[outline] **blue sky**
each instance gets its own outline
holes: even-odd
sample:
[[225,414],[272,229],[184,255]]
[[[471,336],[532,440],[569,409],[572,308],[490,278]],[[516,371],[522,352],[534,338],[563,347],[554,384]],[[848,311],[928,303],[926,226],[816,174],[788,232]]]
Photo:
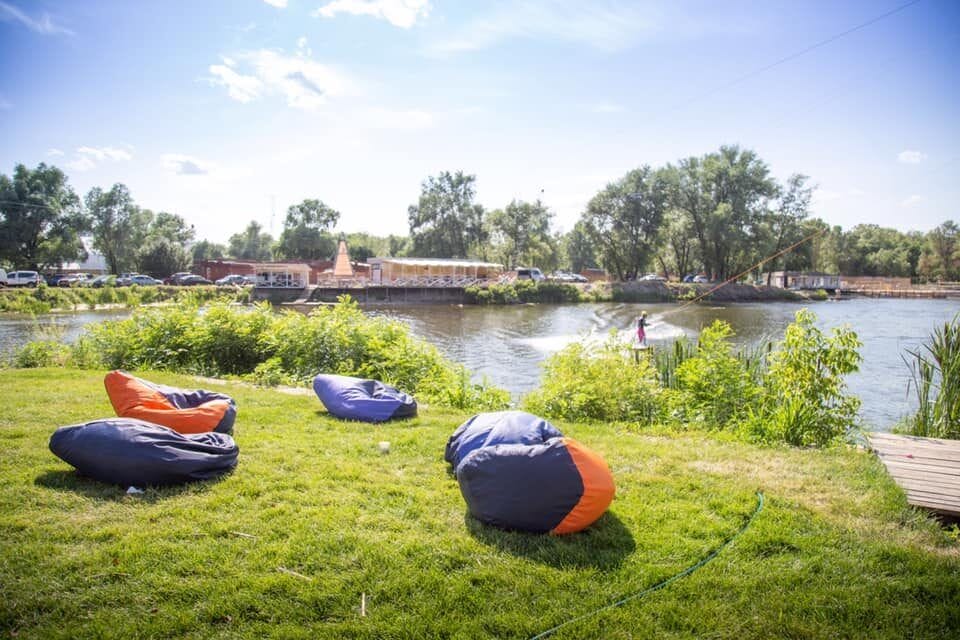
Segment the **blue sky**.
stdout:
[[422,179],[446,169],[477,174],[477,199],[489,209],[540,195],[556,214],[555,225],[569,231],[590,197],[606,183],[643,164],[659,165],[735,143],[756,150],[780,179],[799,171],[818,186],[813,214],[847,229],[862,222],[925,231],[948,219],[958,220],[960,161],[960,1],[904,0],[801,2],[690,2],[359,0],[238,0],[103,2],[0,0],[0,172],[10,174],[16,164],[53,163],[66,170],[76,191],[123,182],[142,206],[179,213],[197,228],[199,237],[223,242],[254,218],[279,235],[286,206],[308,197],[321,199],[341,212],[340,230],[407,234],[407,206],[416,201]]

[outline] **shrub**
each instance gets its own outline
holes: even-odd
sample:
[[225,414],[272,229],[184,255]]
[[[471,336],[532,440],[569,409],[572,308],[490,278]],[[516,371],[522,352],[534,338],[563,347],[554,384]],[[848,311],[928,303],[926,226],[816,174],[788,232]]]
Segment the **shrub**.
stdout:
[[614,330],[603,344],[571,344],[547,360],[544,366],[543,382],[540,388],[525,397],[524,406],[528,411],[556,419],[577,420],[616,420],[652,423],[659,412],[661,389],[658,383],[656,369],[648,358],[643,358],[636,364],[624,352],[624,344]]
[[909,358],[903,358],[911,370],[911,385],[915,391],[918,402],[918,411],[907,420],[907,431],[916,436],[960,439],[960,313],[949,322],[935,329],[929,340],[916,351],[908,351]]
[[495,304],[500,305],[522,303],[569,303],[580,302],[585,300],[578,288],[569,284],[554,282],[535,282],[531,280],[519,280],[514,282],[494,284],[485,287],[471,286],[465,288],[465,301],[469,304]]
[[[416,394],[420,400],[459,408],[500,409],[509,405],[509,394],[484,383],[471,383],[464,369],[446,360],[435,347],[413,338],[403,323],[365,316],[354,300],[344,296],[337,305],[320,307],[308,316],[291,311],[275,313],[267,303],[242,308],[223,300],[201,307],[198,295],[186,294],[177,305],[138,309],[127,319],[93,324],[72,348],[72,359],[85,365],[132,369],[151,368],[214,376],[239,375],[264,384],[305,383],[320,371],[354,376],[376,378]],[[40,366],[44,348],[37,346],[21,366]]]
[[834,328],[829,337],[813,325],[817,317],[806,308],[796,312],[795,322],[788,326],[783,342],[769,356],[769,369],[764,377],[764,393],[762,401],[745,422],[745,428],[750,437],[764,441],[782,441],[799,446],[823,446],[841,439],[856,423],[860,402],[858,398],[846,394],[844,376],[857,370],[861,359],[857,349],[862,345],[855,332],[848,328]]
[[15,367],[24,368],[34,368],[56,366],[62,366],[69,361],[70,348],[60,343],[48,340],[38,340],[25,344],[14,353],[11,364]]
[[[685,422],[694,422],[709,428],[725,428],[736,424],[759,394],[759,387],[752,377],[745,359],[734,354],[731,338],[735,335],[730,325],[723,321],[718,320],[702,331],[695,351],[692,356],[686,355],[675,369],[676,393],[671,394],[670,408],[672,416]],[[683,350],[674,349],[679,353]]]

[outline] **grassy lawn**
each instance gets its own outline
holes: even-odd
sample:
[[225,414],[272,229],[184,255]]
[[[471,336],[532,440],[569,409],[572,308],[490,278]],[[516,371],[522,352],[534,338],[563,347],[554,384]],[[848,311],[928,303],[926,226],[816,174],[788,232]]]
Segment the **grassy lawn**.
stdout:
[[[102,385],[103,371],[0,370],[0,634],[21,638],[268,637],[337,638],[525,638],[655,584],[701,559],[740,527],[755,509],[757,488],[766,494],[766,507],[742,536],[699,571],[639,600],[561,629],[556,638],[661,638],[960,637],[960,544],[910,507],[873,456],[849,449],[827,451],[761,448],[699,434],[660,436],[607,425],[556,424],[562,431],[604,454],[617,482],[618,494],[609,512],[585,533],[561,538],[495,531],[472,520],[442,457],[447,436],[468,416],[425,409],[417,420],[381,426],[342,422],[327,416],[317,398],[229,384],[202,385],[234,395],[240,407],[235,434],[242,452],[237,470],[225,479],[127,496],[123,489],[83,479],[48,451],[47,440],[56,427],[113,415]],[[158,373],[145,376],[168,385],[201,386],[189,377]],[[381,456],[376,443],[390,440],[391,452]]]

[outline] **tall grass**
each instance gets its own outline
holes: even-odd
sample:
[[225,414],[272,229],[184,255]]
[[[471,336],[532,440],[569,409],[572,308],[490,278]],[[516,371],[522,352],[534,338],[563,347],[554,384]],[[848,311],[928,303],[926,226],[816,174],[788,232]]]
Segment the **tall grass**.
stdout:
[[915,351],[908,351],[904,359],[911,370],[911,385],[918,400],[918,410],[907,422],[908,432],[918,436],[956,439],[960,438],[960,313],[953,319],[936,328],[931,335],[928,342]]
[[158,302],[174,301],[185,296],[206,301],[224,297],[238,301],[245,301],[249,296],[249,290],[220,287],[193,287],[189,289],[169,286],[142,286],[119,287],[107,286],[100,288],[62,288],[43,285],[36,288],[26,289],[0,289],[0,312],[30,314],[41,314],[56,310],[76,310],[84,308],[91,309],[107,305],[120,305],[131,307]]

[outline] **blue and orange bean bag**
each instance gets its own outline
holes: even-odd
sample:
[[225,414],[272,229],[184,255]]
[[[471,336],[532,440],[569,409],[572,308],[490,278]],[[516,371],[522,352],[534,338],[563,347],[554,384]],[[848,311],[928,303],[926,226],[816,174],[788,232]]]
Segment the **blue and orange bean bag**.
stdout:
[[615,493],[613,477],[603,458],[575,440],[565,437],[549,422],[532,414],[517,411],[478,414],[461,425],[449,439],[445,452],[445,460],[451,464],[470,513],[481,522],[504,529],[561,535],[577,532],[589,526],[602,516],[612,501]]
[[231,436],[221,433],[182,434],[170,428],[130,418],[99,420],[82,424],[62,427],[56,430],[49,440],[50,450],[62,460],[75,467],[80,474],[104,482],[126,486],[168,485],[215,478],[232,470],[237,464],[239,449]]
[[132,376],[122,371],[112,371],[103,379],[106,391],[118,416],[137,419],[168,427],[180,433],[191,434],[214,431],[228,434],[232,433],[237,411],[235,401],[227,395],[203,390],[187,390],[155,384]]
[[376,423],[398,418],[413,417],[417,415],[417,403],[413,397],[395,388],[376,380],[329,374],[318,374],[313,381],[313,389],[329,413],[340,418]]

